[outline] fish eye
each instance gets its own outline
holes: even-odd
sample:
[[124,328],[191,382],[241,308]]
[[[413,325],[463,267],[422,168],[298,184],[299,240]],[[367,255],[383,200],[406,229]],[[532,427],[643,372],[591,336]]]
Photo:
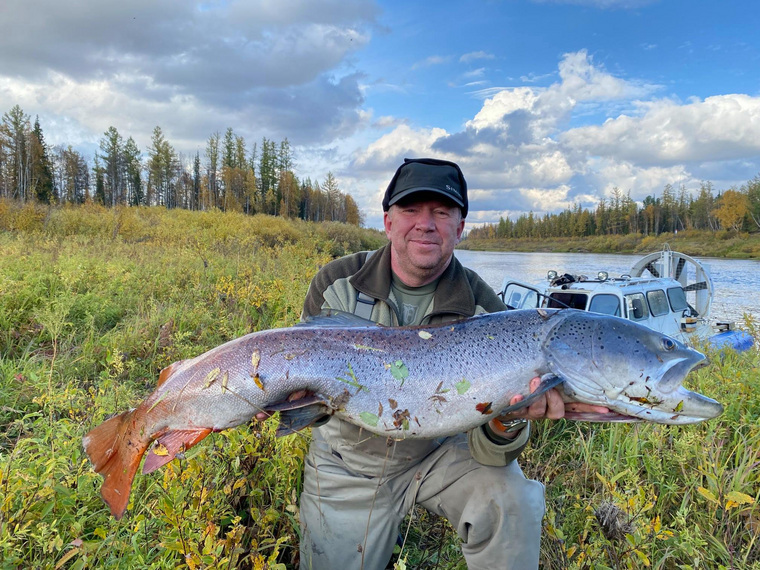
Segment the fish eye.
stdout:
[[662,340],[662,345],[665,351],[669,352],[673,351],[676,347],[676,344],[674,340],[668,337],[664,337]]

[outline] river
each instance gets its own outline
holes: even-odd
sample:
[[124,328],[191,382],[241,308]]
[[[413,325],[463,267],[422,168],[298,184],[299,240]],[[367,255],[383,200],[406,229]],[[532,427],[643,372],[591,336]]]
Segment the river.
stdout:
[[[644,255],[564,253],[487,252],[456,250],[455,255],[463,265],[476,271],[494,290],[499,291],[505,276],[532,284],[546,284],[547,271],[553,269],[560,273],[583,274],[594,277],[601,270],[607,271],[611,277],[629,273],[632,266]],[[711,313],[711,321],[742,322],[744,313],[751,313],[754,318],[760,318],[760,302],[757,297],[760,286],[760,260],[739,260],[697,257],[709,270],[714,283],[715,292]]]

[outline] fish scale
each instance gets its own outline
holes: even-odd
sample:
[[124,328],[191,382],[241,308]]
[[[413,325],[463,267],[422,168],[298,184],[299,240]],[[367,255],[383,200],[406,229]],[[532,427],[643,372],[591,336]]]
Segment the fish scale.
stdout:
[[[111,418],[85,435],[83,444],[95,470],[105,478],[100,492],[116,517],[123,516],[134,476],[146,451],[143,473],[153,471],[202,440],[210,433],[246,423],[259,412],[280,412],[280,435],[299,430],[328,415],[335,415],[376,435],[397,438],[436,438],[466,432],[506,412],[529,405],[534,397],[558,385],[566,402],[580,402],[608,407],[609,414],[566,414],[566,418],[590,421],[645,421],[673,424],[695,423],[721,414],[721,404],[680,386],[689,371],[706,360],[702,354],[666,336],[624,319],[569,309],[551,310],[534,309],[487,314],[442,325],[414,327],[378,327],[346,316],[320,318],[296,327],[257,332],[235,339],[194,358],[172,364],[161,372],[156,390],[136,408]],[[542,376],[540,388],[530,396],[530,379]],[[516,394],[524,397],[518,404],[509,406]],[[298,393],[303,396],[290,402],[289,396]]]

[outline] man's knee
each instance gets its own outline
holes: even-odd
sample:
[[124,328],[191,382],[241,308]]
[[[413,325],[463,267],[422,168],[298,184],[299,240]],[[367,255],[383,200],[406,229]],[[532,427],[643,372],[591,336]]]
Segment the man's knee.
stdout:
[[541,483],[525,478],[517,465],[514,464],[503,468],[489,467],[473,471],[467,478],[467,487],[472,490],[467,497],[458,526],[461,531],[476,535],[462,538],[469,542],[481,542],[501,533],[514,534],[518,528],[540,533],[541,523],[545,510],[544,487]]

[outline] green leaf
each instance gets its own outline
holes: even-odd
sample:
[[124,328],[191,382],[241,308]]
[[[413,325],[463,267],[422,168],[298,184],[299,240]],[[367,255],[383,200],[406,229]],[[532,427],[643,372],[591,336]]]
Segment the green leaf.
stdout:
[[369,412],[361,412],[359,415],[362,421],[366,424],[374,427],[378,426],[379,418],[376,414]]
[[460,382],[456,383],[455,387],[459,395],[463,395],[464,394],[468,391],[471,386],[471,384],[468,380],[464,379],[463,378]]
[[719,503],[718,499],[715,496],[712,492],[705,488],[701,486],[697,488],[697,492],[710,501],[714,503]]
[[400,359],[390,364],[390,369],[391,373],[396,380],[400,380],[403,387],[405,379],[409,376],[409,371],[406,365]]
[[726,498],[731,501],[735,502],[737,505],[746,504],[752,504],[755,502],[754,498],[744,493],[736,491],[732,491],[727,494]]

